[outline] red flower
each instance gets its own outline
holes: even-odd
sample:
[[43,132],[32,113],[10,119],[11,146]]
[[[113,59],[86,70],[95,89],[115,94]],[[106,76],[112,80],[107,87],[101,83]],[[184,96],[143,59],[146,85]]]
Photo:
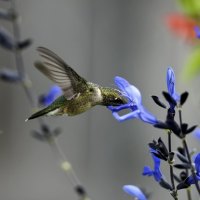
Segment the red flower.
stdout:
[[180,14],[174,13],[176,14],[171,14],[166,17],[166,23],[169,29],[173,32],[178,36],[183,38],[187,40],[192,40],[196,38],[196,34],[194,28],[194,27],[199,25],[200,23],[193,19],[187,16]]

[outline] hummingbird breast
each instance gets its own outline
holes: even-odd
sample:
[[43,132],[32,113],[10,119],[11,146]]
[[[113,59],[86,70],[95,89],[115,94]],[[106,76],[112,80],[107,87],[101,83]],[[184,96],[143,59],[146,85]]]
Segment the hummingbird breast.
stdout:
[[76,115],[82,113],[86,111],[90,108],[92,107],[92,106],[91,102],[87,101],[84,99],[79,99],[77,100],[72,100],[68,101],[65,107],[63,107],[63,113],[68,115],[71,116]]
[[66,100],[65,106],[62,107],[62,112],[70,116],[76,115],[82,113],[86,111],[92,107],[96,105],[101,104],[102,98],[101,94],[101,90],[99,88],[95,87],[92,92],[89,92],[83,93],[79,95],[74,99],[70,100]]
[[57,98],[48,108],[49,111],[47,115],[49,116],[56,115],[64,115],[73,116],[82,113],[86,111],[92,107],[96,105],[101,105],[103,99],[101,90],[93,85],[85,92],[81,93],[79,93],[75,98],[68,100],[63,96],[63,95]]

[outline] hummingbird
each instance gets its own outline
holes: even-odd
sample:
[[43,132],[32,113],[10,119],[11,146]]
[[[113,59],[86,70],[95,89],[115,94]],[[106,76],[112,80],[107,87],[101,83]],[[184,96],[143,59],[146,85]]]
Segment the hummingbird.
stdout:
[[37,50],[39,54],[45,61],[36,61],[34,64],[36,68],[59,86],[60,86],[63,92],[63,95],[59,96],[55,101],[45,108],[35,113],[29,117],[26,121],[42,116],[57,116],[61,115],[74,116],[80,114],[97,105],[108,106],[117,106],[126,103],[126,100],[120,91],[116,89],[108,87],[103,87],[97,84],[87,81],[76,73],[70,66],[63,61],[60,57],[50,50],[44,47],[38,47]]

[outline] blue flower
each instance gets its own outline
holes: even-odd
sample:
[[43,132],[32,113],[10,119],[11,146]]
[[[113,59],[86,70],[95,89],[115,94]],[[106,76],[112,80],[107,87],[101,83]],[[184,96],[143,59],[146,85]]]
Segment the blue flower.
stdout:
[[130,185],[127,185],[123,186],[124,193],[125,192],[131,196],[139,200],[147,200],[147,199],[143,193],[137,186]]
[[196,35],[197,38],[200,38],[200,27],[196,26],[194,28]]
[[168,67],[167,72],[167,74],[166,79],[168,92],[171,96],[176,102],[180,101],[180,95],[176,93],[175,84],[175,74],[172,68],[170,67]]
[[[196,176],[195,175],[196,180],[198,180],[199,182],[200,178],[200,153],[198,153],[195,158],[194,161],[195,166]],[[194,184],[195,184],[195,180],[193,176],[194,175],[189,176],[185,181],[185,183],[189,185]]]
[[194,136],[198,139],[200,139],[200,128],[196,128],[194,132],[193,133]]
[[196,172],[196,174],[199,178],[200,176],[200,153],[198,153],[195,158],[194,160]]
[[17,72],[17,71],[12,70],[5,68],[3,69],[1,69],[0,72],[0,79],[4,81],[9,82],[15,83],[21,81],[22,79]]
[[11,33],[6,29],[4,27],[0,27],[0,46],[8,50],[14,50],[16,48],[19,50],[21,50],[28,47],[32,44],[32,40],[30,39],[26,39],[22,41],[16,42],[13,37]]
[[41,95],[39,99],[40,104],[46,106],[50,105],[56,98],[62,94],[62,90],[59,86],[55,85],[51,87],[49,91],[46,95]]
[[147,176],[153,176],[156,181],[159,182],[160,182],[163,175],[162,174],[160,170],[160,159],[153,154],[153,152],[157,152],[155,150],[151,149],[150,148],[150,153],[151,151],[152,158],[154,162],[154,167],[153,171],[149,166],[146,166],[144,167],[142,175]]
[[[109,108],[111,110],[114,117],[119,121],[123,121],[136,118],[141,120],[147,123],[149,123],[153,125],[157,123],[158,122],[155,116],[148,112],[142,104],[142,97],[140,92],[135,86],[131,85],[128,81],[121,77],[116,76],[115,79],[115,83],[121,91],[123,96],[124,96],[128,99],[128,103],[123,105],[112,107],[114,106],[108,106],[108,110]],[[117,113],[120,111],[124,109],[129,109],[132,111],[127,114],[121,116]]]

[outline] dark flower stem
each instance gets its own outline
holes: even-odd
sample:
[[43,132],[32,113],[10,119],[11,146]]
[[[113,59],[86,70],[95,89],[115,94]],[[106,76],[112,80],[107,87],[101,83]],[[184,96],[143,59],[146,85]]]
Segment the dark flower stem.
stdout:
[[[196,188],[200,196],[200,188],[198,182],[196,178],[195,169],[192,163],[191,157],[189,151],[186,139],[187,138],[183,137],[182,142],[183,146],[187,156],[189,163],[191,167],[191,172],[194,179]],[[180,107],[178,111],[179,112],[179,116],[180,126],[181,128],[182,122],[182,113]],[[187,189],[187,193],[190,193],[189,189],[188,191]],[[190,195],[191,197],[191,194]]]
[[[18,71],[19,76],[22,78],[22,86],[32,107],[34,108],[38,107],[36,105],[36,101],[34,101],[35,98],[32,91],[28,88],[28,84],[31,84],[31,81],[27,79],[26,80],[26,75],[24,66],[24,62],[22,56],[20,49],[19,51],[15,46],[14,53],[16,65],[16,67]],[[12,21],[13,31],[14,38],[15,42],[19,42],[20,40],[20,30],[18,22],[18,19],[16,19]],[[11,10],[15,11],[16,12],[15,0],[10,0],[10,6]]]
[[[59,159],[59,163],[61,168],[65,173],[69,179],[71,184],[73,185],[75,191],[80,198],[82,200],[89,200],[89,198],[85,190],[75,173],[71,165],[68,161],[58,142],[56,137],[52,135],[51,137],[46,140],[52,150],[52,151],[56,157],[56,159]],[[27,75],[26,74],[25,70],[24,63],[21,51],[16,48],[13,50],[15,58],[16,66],[19,75],[22,79],[22,80],[21,84],[31,105],[32,108],[36,109],[37,107],[37,102],[35,96],[32,91],[30,86],[29,86],[31,82]],[[13,29],[14,40],[17,42],[20,41],[20,28],[18,23],[18,19],[12,21]],[[10,9],[14,11],[14,13],[17,13],[16,10],[15,0],[10,0]],[[38,121],[41,127],[45,126],[49,127],[48,126],[44,121],[43,119],[39,118]]]
[[191,166],[191,172],[193,177],[195,181],[195,185],[197,190],[200,196],[200,188],[198,182],[196,178],[195,169],[193,165],[192,166],[192,162],[188,147],[186,140],[186,138],[185,138],[182,140],[185,151],[186,149],[186,154],[188,158],[188,160]]
[[[172,187],[173,190],[175,190],[174,175],[173,171],[173,167],[170,162],[170,175]],[[171,130],[169,130],[168,133],[168,144],[169,154],[171,151]]]
[[[170,170],[170,176],[172,187],[172,194],[174,195],[172,195],[175,200],[178,200],[177,193],[177,191],[175,189],[174,174],[173,170],[173,166],[170,160],[167,162],[169,162]],[[170,154],[171,152],[171,135],[172,131],[170,129],[168,132],[168,148]]]
[[[192,192],[188,189],[186,190],[187,194],[188,200],[192,200],[191,193]],[[179,117],[180,127],[182,124],[182,115],[180,107],[179,109]],[[185,172],[186,172],[186,176],[188,176],[188,169],[186,169]],[[185,155],[186,153],[186,151],[183,143],[183,148],[185,151]],[[182,133],[182,130],[181,131]]]

